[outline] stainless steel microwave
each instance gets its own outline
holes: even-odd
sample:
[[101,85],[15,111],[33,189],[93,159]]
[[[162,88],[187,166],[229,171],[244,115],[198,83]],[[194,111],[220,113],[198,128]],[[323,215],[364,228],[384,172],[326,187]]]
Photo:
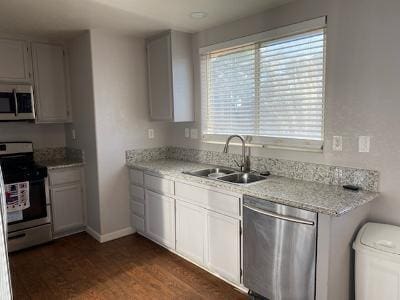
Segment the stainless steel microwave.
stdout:
[[33,89],[31,85],[23,84],[18,85],[6,84],[0,84],[0,121],[10,121],[35,120],[35,112],[33,94]]

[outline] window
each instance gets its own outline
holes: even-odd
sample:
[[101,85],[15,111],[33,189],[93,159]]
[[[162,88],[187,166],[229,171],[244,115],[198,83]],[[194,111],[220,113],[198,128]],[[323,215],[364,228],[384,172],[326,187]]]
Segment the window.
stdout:
[[202,91],[205,110],[203,117],[203,135],[220,135],[239,134],[262,138],[270,142],[283,141],[312,141],[320,147],[323,140],[325,61],[325,28],[320,28],[305,32],[288,35],[282,38],[276,38],[207,52],[202,54]]

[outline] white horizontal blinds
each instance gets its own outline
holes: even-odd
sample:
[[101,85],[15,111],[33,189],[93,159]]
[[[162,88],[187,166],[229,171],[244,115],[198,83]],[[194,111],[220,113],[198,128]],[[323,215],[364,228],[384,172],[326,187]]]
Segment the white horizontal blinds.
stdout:
[[314,31],[268,42],[261,43],[259,48],[260,54],[260,76],[259,87],[260,115],[259,134],[263,136],[312,140],[323,140],[324,92],[324,76],[325,34],[323,29]]
[[[202,90],[204,115],[203,133],[211,135],[243,134],[261,138],[265,143],[303,143],[321,148],[323,139],[325,52],[325,18],[320,18],[262,34],[267,39],[262,40],[258,38],[262,35],[257,33],[255,42],[223,49],[214,50],[216,46],[212,46],[201,49]],[[275,37],[278,33],[285,37],[281,38]],[[233,40],[230,44],[239,43]]]
[[222,51],[214,52],[207,55],[205,60],[207,64],[206,68],[207,100],[207,121],[205,131],[208,134],[237,134],[254,135],[256,132],[256,101],[255,96],[256,78],[255,69],[256,45],[251,45]]

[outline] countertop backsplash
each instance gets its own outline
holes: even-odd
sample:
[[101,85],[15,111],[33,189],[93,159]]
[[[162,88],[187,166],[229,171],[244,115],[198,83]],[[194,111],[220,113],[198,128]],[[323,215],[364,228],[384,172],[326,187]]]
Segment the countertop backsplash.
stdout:
[[34,160],[37,161],[62,160],[65,159],[69,160],[84,161],[83,152],[83,150],[66,147],[51,147],[47,148],[44,148],[34,149]]
[[[312,163],[263,157],[255,156],[251,156],[251,169],[258,172],[268,171],[273,175],[302,180],[333,185],[353,184],[358,186],[365,190],[374,192],[378,191],[379,176],[379,172],[375,170],[361,169]],[[230,153],[226,154],[221,152],[170,146],[168,147],[161,147],[155,148],[130,150],[126,151],[126,159],[127,163],[164,159],[174,159],[228,167],[233,168],[237,168],[235,161],[241,161],[241,155]]]
[[79,166],[83,165],[85,161],[84,154],[83,150],[66,147],[55,147],[51,148],[46,148],[34,149],[34,160],[38,163],[45,166],[50,169]]
[[56,160],[60,160],[66,157],[66,147],[50,147],[48,148],[44,148],[34,149],[34,160],[37,161]]

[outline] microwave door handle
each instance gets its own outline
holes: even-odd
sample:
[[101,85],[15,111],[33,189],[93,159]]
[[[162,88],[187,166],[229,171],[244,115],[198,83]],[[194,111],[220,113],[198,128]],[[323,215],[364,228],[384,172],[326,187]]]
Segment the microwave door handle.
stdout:
[[15,116],[19,115],[18,114],[18,102],[17,98],[16,89],[13,89],[13,93],[15,108]]

